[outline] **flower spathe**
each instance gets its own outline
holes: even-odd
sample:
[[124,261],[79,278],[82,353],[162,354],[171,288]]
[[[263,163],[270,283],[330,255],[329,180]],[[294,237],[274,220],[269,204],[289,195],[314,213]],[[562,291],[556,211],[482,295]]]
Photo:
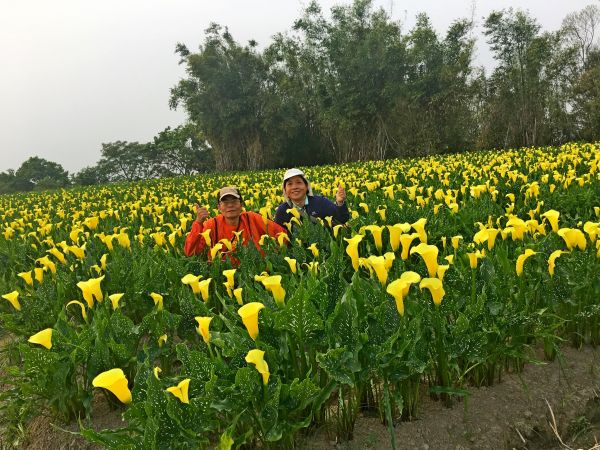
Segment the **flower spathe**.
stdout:
[[214,317],[206,317],[198,316],[194,318],[198,324],[197,330],[202,337],[204,341],[207,345],[210,341],[210,333],[209,329],[210,323]]
[[113,310],[115,310],[119,307],[119,303],[124,294],[125,293],[117,293],[109,295],[109,299],[110,299]]
[[81,313],[83,320],[87,322],[87,314],[85,309],[85,305],[81,302],[77,300],[72,300],[66,304],[66,308],[67,307],[73,304],[77,305],[80,307]]
[[536,252],[531,249],[526,249],[524,253],[518,256],[516,263],[516,272],[518,276],[521,276],[523,272],[523,267],[526,260],[531,256],[536,254]]
[[427,234],[425,230],[425,226],[427,222],[427,218],[420,218],[420,219],[415,222],[416,223],[411,224],[411,226],[415,231],[420,239],[421,243],[427,244]]
[[2,295],[2,298],[8,301],[12,305],[15,310],[20,311],[21,307],[20,303],[18,299],[19,295],[19,292],[15,290],[9,293]]
[[152,292],[151,294],[150,292],[150,296],[153,300],[156,307],[157,305],[157,310],[160,311],[164,310],[163,309],[163,296],[160,294]]
[[558,230],[557,234],[562,237],[565,242],[569,251],[578,248],[581,250],[586,250],[586,239],[584,234],[581,230],[572,228],[562,228]]
[[445,294],[442,281],[437,278],[422,278],[420,285],[420,289],[425,288],[429,290],[433,301],[436,306],[439,306]]
[[209,297],[209,286],[213,278],[209,278],[207,279],[199,282],[199,287],[202,298],[204,302],[208,301]]
[[187,378],[180,382],[177,386],[173,386],[166,389],[166,391],[178,398],[181,402],[185,404],[189,404],[189,398],[188,396],[189,386],[191,379]]
[[420,255],[424,260],[430,277],[434,278],[437,274],[437,270],[439,265],[437,261],[438,251],[439,253],[437,246],[433,245],[429,245],[422,242],[420,244],[410,250],[410,254],[416,253]]
[[261,281],[265,288],[272,293],[273,296],[276,303],[281,306],[284,302],[286,293],[285,289],[281,286],[282,275],[274,275],[263,278]]
[[374,271],[378,279],[383,287],[387,283],[388,271],[385,258],[382,256],[374,256],[372,255],[367,258],[367,262]]
[[550,276],[554,276],[555,270],[556,259],[562,255],[562,254],[569,253],[561,250],[557,250],[553,252],[552,252],[549,258],[548,259],[548,269]]
[[96,278],[91,278],[86,281],[81,281],[77,283],[77,287],[79,287],[82,292],[84,299],[87,303],[89,308],[92,308],[94,304],[94,300],[100,302],[103,300],[103,296],[101,288],[101,283],[105,276],[103,276]]
[[364,227],[364,230],[368,231],[372,234],[376,248],[380,253],[382,250],[383,245],[382,240],[382,233],[384,229],[384,227],[376,225],[369,225]]
[[270,374],[269,370],[268,365],[264,359],[264,351],[258,349],[254,349],[249,351],[245,358],[246,362],[253,364],[258,372],[262,375],[263,382],[264,386],[268,384]]
[[122,369],[118,368],[116,368],[103,372],[96,376],[92,382],[92,386],[106,389],[113,393],[122,403],[127,404],[131,402],[132,398],[131,393],[128,387],[128,381]]
[[264,307],[263,303],[256,302],[252,302],[244,305],[238,309],[238,313],[241,317],[243,323],[247,330],[250,336],[254,341],[258,336],[259,332],[258,323],[258,317],[259,313]]
[[360,234],[356,234],[351,238],[343,238],[348,244],[346,248],[346,252],[350,257],[352,262],[352,266],[355,271],[359,271],[359,257],[358,246],[364,236]]
[[288,264],[292,273],[296,274],[297,272],[297,260],[286,256],[287,257],[284,257],[285,260]]
[[28,342],[40,345],[50,350],[52,347],[52,342],[53,328],[47,328],[29,337]]
[[236,300],[239,305],[243,305],[243,296],[242,298],[243,292],[243,288],[239,287],[241,288],[238,288],[234,289],[233,294],[236,299]]

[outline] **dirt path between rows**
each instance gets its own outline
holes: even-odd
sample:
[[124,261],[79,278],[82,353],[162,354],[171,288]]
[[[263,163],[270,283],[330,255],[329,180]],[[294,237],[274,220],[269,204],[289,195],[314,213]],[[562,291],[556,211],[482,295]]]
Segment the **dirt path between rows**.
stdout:
[[[402,450],[427,450],[440,449],[463,450],[519,449],[538,450],[567,449],[559,441],[549,425],[554,415],[558,433],[570,448],[591,449],[600,438],[600,349],[585,347],[581,350],[570,348],[563,349],[564,360],[562,364],[557,361],[537,365],[529,364],[521,375],[505,375],[502,383],[490,387],[472,388],[467,401],[458,403],[450,410],[424,396],[419,420],[403,422],[396,426],[397,449]],[[389,433],[377,418],[362,416],[357,420],[353,442],[336,443],[329,430],[325,427],[303,438],[299,448],[303,450],[318,450],[391,449]],[[87,443],[80,438],[56,429],[47,417],[39,416],[30,423],[26,432],[27,438],[22,448],[29,450],[95,449],[99,447]],[[94,429],[123,426],[119,414],[109,410],[104,402],[98,401],[94,406],[93,413]],[[76,431],[76,425],[64,427]]]

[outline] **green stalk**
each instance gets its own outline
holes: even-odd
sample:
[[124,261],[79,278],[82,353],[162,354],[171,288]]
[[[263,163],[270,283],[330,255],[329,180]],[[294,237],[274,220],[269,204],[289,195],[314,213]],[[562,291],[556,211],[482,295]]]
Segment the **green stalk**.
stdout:
[[391,405],[390,403],[389,388],[387,380],[384,379],[384,398],[385,412],[388,430],[389,429],[392,448],[394,450],[396,450],[396,439],[395,434],[392,417]]

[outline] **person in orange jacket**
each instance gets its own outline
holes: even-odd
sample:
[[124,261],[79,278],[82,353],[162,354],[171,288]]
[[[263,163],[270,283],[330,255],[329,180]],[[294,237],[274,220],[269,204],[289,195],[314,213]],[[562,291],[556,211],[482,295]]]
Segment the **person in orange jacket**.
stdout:
[[261,236],[267,234],[275,238],[281,233],[288,233],[285,228],[270,220],[265,221],[261,215],[250,211],[241,211],[244,205],[242,196],[237,188],[233,186],[227,186],[220,189],[218,196],[218,209],[220,213],[215,217],[209,219],[209,211],[198,204],[195,205],[196,211],[196,218],[186,239],[184,249],[185,255],[190,256],[202,253],[207,246],[206,240],[202,234],[209,230],[209,235],[212,247],[222,239],[227,239],[235,245],[237,241],[236,235],[240,235],[244,246],[252,241],[258,250],[264,255],[259,243]]

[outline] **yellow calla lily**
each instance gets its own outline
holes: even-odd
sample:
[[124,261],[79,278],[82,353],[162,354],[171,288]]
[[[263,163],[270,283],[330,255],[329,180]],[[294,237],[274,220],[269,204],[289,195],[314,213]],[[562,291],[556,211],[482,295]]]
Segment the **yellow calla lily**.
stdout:
[[110,299],[113,310],[115,310],[119,307],[119,303],[124,294],[125,293],[117,293],[109,295],[109,299]]
[[85,305],[81,302],[76,300],[72,300],[66,304],[66,307],[70,306],[71,304],[75,304],[79,306],[81,311],[82,318],[87,322],[87,314],[85,309]]
[[18,276],[24,280],[27,285],[32,286],[33,286],[33,282],[32,271],[27,271],[29,272],[22,272],[17,274],[17,276]]
[[236,269],[228,269],[230,270],[225,270],[221,273],[224,275],[226,279],[225,286],[229,289],[233,290],[235,287],[235,280],[234,276],[235,276]]
[[257,302],[252,302],[246,304],[239,308],[237,312],[241,316],[243,324],[244,324],[251,338],[255,341],[258,336],[259,331],[258,326],[258,315],[260,311],[264,308],[264,304]]
[[437,278],[422,278],[420,285],[420,289],[425,288],[429,290],[433,301],[436,306],[439,306],[445,294],[442,281]]
[[19,292],[15,290],[9,293],[2,295],[2,298],[7,300],[12,305],[15,310],[20,311],[21,307],[20,303],[18,299],[19,296]]
[[201,235],[204,239],[207,247],[211,247],[212,242],[211,239],[210,235],[212,230],[210,229],[208,229],[201,233]]
[[384,228],[385,227],[374,225],[369,225],[364,227],[364,230],[368,231],[372,234],[374,241],[376,247],[378,251],[382,251],[383,244],[382,241],[382,235]]
[[210,333],[209,329],[210,323],[214,317],[204,317],[198,316],[194,318],[198,324],[197,330],[202,337],[204,341],[207,345],[210,341]]
[[555,233],[559,231],[558,224],[560,214],[558,211],[554,210],[550,210],[540,215],[542,216],[540,217],[547,219],[550,224],[552,229]]
[[364,236],[360,234],[356,234],[356,235],[349,239],[344,237],[344,239],[348,244],[346,248],[346,253],[350,256],[354,270],[358,272],[359,266],[359,257],[358,246]]
[[47,328],[29,337],[28,342],[35,344],[41,345],[48,349],[52,349],[52,342],[53,328]]
[[269,370],[268,365],[264,359],[264,351],[258,349],[254,349],[249,351],[245,358],[246,362],[253,364],[258,372],[261,374],[263,380],[263,384],[267,386],[270,374]]
[[242,296],[243,292],[243,288],[239,287],[241,288],[238,288],[234,289],[233,293],[236,300],[239,305],[243,305],[243,300]]
[[296,259],[291,258],[286,256],[284,259],[288,264],[292,273],[296,274],[297,272],[297,263]]
[[132,398],[131,393],[128,387],[128,381],[122,369],[118,368],[114,368],[98,375],[93,379],[92,384],[95,387],[107,389],[115,395],[122,403],[127,404],[131,402]]
[[94,304],[94,300],[100,302],[103,300],[103,296],[101,288],[101,283],[105,276],[103,276],[96,278],[91,278],[86,281],[81,281],[77,283],[77,287],[79,287],[83,294],[84,299],[87,303],[89,308],[92,308]]
[[46,269],[49,270],[53,273],[51,274],[56,274],[56,267],[55,263],[50,260],[48,256],[44,256],[44,257],[39,258],[35,261],[39,263]]
[[516,263],[516,272],[518,276],[522,276],[523,270],[524,262],[531,256],[537,253],[531,249],[526,249],[524,253],[518,256]]
[[563,254],[568,253],[566,252],[561,250],[557,250],[553,252],[552,252],[548,260],[548,269],[550,276],[554,276],[556,260],[559,257]]
[[150,292],[150,296],[153,300],[156,307],[157,306],[158,311],[164,310],[163,309],[163,296],[157,293],[152,292],[151,294]]
[[403,234],[400,236],[400,240],[402,247],[401,258],[405,261],[408,259],[409,255],[410,247],[414,239],[418,237],[418,233],[413,233],[411,234]]
[[410,254],[414,253],[418,254],[422,257],[425,262],[430,277],[434,278],[437,274],[437,270],[439,265],[437,261],[439,250],[436,245],[429,245],[425,243],[421,242],[420,244],[410,250]]
[[420,218],[420,219],[415,222],[416,223],[411,224],[411,226],[415,231],[420,239],[421,243],[427,244],[427,234],[425,230],[425,226],[427,222],[427,218]]
[[463,239],[464,238],[460,235],[456,235],[451,238],[451,244],[454,250],[457,250],[459,247],[460,243]]
[[370,256],[366,259],[368,263],[374,271],[378,279],[383,287],[387,283],[388,271],[386,267],[386,262],[384,256]]
[[314,258],[317,258],[319,255],[319,251],[315,242],[308,247],[307,248],[309,251],[310,249],[312,253]]
[[181,282],[186,285],[190,286],[194,294],[199,294],[201,293],[200,289],[199,280],[202,276],[195,276],[192,274],[186,274],[185,276],[181,278]]
[[170,393],[180,400],[183,404],[189,404],[189,399],[188,394],[189,390],[189,386],[191,379],[187,378],[180,382],[177,386],[173,386],[166,389],[166,391]]
[[275,300],[278,305],[283,305],[286,293],[285,289],[281,286],[282,275],[273,275],[262,279],[261,281],[263,285],[267,290],[271,292]]
[[204,302],[208,301],[209,297],[209,286],[212,280],[212,278],[208,278],[208,279],[200,281],[199,283],[199,287],[202,298]]
[[585,250],[587,242],[584,234],[581,230],[572,228],[560,228],[557,233],[561,237],[562,237],[566,244],[568,249],[571,250],[578,247],[581,250]]

